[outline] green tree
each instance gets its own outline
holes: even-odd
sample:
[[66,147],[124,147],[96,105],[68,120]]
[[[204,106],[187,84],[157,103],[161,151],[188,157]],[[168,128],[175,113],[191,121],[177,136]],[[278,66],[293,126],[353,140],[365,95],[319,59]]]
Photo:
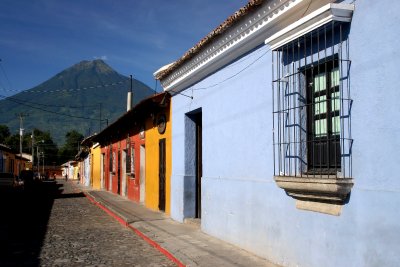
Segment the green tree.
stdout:
[[[5,140],[5,144],[11,148],[15,153],[19,152],[19,148],[20,138],[19,134],[15,134],[13,135],[9,135]],[[23,148],[25,147],[23,143]]]
[[70,160],[73,160],[75,156],[78,152],[81,141],[84,139],[84,136],[80,133],[75,130],[72,130],[65,135],[65,142],[64,146],[60,149],[59,153],[59,157],[62,162],[66,162]]
[[[57,145],[53,140],[51,135],[49,131],[42,131],[38,129],[35,128],[33,131],[34,135],[34,141],[35,155],[37,150],[40,153],[44,153],[40,155],[44,155],[46,164],[50,165],[54,164],[52,163],[59,164],[60,162],[58,156],[58,150],[59,150]],[[23,137],[25,138],[23,139],[28,138],[29,142],[28,142],[30,147],[29,150],[32,146],[32,133],[28,133]],[[36,150],[36,146],[38,146],[37,148]]]
[[10,136],[10,131],[8,127],[9,126],[4,125],[0,125],[0,144],[4,144],[6,140],[6,138]]
[[[34,155],[38,152],[45,156],[45,162],[50,165],[54,162],[59,164],[58,155],[58,149],[57,145],[53,140],[51,135],[49,131],[42,131],[38,129],[33,129],[34,137],[34,142],[32,147],[32,132],[28,132],[23,135],[22,144],[22,152],[25,153],[32,154],[32,148],[35,149]],[[5,140],[5,144],[9,146],[15,153],[19,153],[20,145],[20,137],[18,133],[13,135],[9,135]],[[35,155],[35,162],[37,162],[37,155]]]

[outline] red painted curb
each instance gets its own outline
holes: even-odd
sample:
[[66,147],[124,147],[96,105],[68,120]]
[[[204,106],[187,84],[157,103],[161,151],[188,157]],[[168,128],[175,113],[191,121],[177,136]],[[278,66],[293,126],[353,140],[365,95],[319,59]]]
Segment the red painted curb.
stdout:
[[184,267],[187,265],[185,265],[181,262],[167,250],[165,249],[156,242],[134,227],[130,225],[125,221],[113,212],[106,207],[96,201],[90,196],[84,192],[83,193],[86,197],[88,199],[94,204],[103,210],[112,217],[114,218],[122,225],[129,228],[144,240],[152,246],[158,250],[168,258],[175,263],[180,267]]
[[125,221],[110,210],[108,209],[104,206],[97,202],[91,197],[88,195],[84,193],[83,193],[86,197],[87,198],[94,204],[103,210],[112,217],[118,221],[121,225],[126,226],[128,225]]

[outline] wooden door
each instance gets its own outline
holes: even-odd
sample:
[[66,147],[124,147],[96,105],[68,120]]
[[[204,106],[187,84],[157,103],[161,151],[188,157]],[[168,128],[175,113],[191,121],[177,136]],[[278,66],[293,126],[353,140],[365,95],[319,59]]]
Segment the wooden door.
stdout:
[[165,211],[165,199],[166,191],[165,193],[166,187],[166,144],[165,139],[160,139],[159,142],[159,210]]
[[120,194],[121,190],[121,152],[119,151],[118,150],[117,166],[117,194]]

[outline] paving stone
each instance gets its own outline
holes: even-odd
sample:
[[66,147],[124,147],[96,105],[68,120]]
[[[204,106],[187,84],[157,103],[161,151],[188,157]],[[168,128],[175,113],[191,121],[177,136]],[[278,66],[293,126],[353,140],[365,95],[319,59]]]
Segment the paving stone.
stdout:
[[[102,210],[92,203],[69,182],[59,181],[57,183],[37,185],[37,190],[27,195],[16,196],[11,194],[9,201],[17,203],[17,207],[7,208],[1,207],[2,214],[9,213],[10,221],[2,221],[0,227],[0,266],[175,266],[177,265],[128,228],[122,225]],[[8,227],[10,234],[3,230]],[[13,198],[20,199],[20,201],[14,201]]]

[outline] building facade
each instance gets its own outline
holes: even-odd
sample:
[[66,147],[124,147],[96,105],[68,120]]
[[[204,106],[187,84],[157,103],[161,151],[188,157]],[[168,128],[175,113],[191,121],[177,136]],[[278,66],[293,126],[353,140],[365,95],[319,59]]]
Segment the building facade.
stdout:
[[224,22],[175,62],[162,68],[155,73],[166,91],[172,94],[173,107],[171,112],[172,132],[171,217],[181,222],[188,218],[199,218],[204,232],[234,244],[284,266],[400,266],[399,252],[400,228],[397,212],[400,201],[400,184],[396,172],[397,161],[396,152],[400,149],[398,120],[400,91],[395,87],[396,65],[399,58],[395,44],[400,37],[397,27],[400,21],[396,13],[400,4],[392,1],[342,1],[273,0],[269,1],[252,1]]
[[146,207],[155,210],[160,210],[169,213],[170,209],[170,193],[171,149],[169,120],[170,112],[170,97],[168,93],[161,93],[150,97],[142,101],[93,138],[94,141],[99,143],[101,148],[100,163],[100,188],[107,190],[125,197],[136,202],[144,203]]
[[16,166],[17,164],[15,158],[15,154],[13,153],[11,148],[5,145],[1,144],[0,145],[0,172],[4,172],[17,174],[16,173],[17,171]]
[[91,146],[91,170],[90,168],[91,175],[91,180],[90,184],[93,189],[97,190],[101,189],[101,149],[100,144],[97,143]]

